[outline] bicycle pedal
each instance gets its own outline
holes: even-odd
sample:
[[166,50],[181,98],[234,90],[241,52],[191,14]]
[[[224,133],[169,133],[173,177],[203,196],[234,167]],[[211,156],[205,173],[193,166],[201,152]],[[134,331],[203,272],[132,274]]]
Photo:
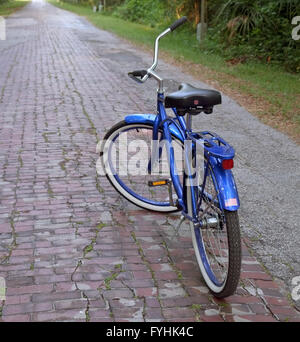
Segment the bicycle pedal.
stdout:
[[171,180],[165,179],[167,180],[150,181],[148,181],[148,186],[152,187],[161,186],[168,185],[170,181]]

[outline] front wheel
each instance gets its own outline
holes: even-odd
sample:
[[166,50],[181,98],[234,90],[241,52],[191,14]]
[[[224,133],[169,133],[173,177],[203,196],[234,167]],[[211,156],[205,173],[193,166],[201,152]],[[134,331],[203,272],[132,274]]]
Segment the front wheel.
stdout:
[[[196,202],[199,204],[200,193],[201,195],[203,192],[202,201],[197,215],[201,220],[203,226],[190,222],[193,246],[198,264],[202,275],[208,287],[215,296],[219,298],[223,298],[232,295],[236,290],[239,281],[241,264],[241,243],[239,221],[237,211],[229,211],[220,209],[218,197],[218,186],[215,179],[213,170],[205,160],[205,168],[207,168],[207,175],[204,184],[204,191],[202,188],[203,183],[199,183],[199,186],[195,187]],[[192,195],[188,188],[188,211],[192,214]]]
[[[154,163],[152,172],[148,173],[148,166],[151,159],[152,143],[153,126],[149,124],[133,123],[129,124],[124,121],[121,121],[110,129],[104,137],[100,153],[102,165],[104,173],[113,187],[123,196],[132,203],[144,209],[161,212],[174,212],[179,210],[175,205],[177,197],[172,184],[170,189],[168,185],[156,186],[150,186],[151,182],[158,182],[170,179],[170,171],[165,148],[156,163]],[[176,161],[182,159],[182,143],[174,136],[172,136],[173,143],[173,147],[175,151]],[[170,201],[170,193],[172,193],[173,204]],[[162,133],[160,130],[159,139]]]

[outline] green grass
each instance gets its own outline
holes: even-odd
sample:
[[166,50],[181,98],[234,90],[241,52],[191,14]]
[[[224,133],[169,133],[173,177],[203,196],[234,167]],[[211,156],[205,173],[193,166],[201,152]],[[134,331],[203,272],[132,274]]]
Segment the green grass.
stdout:
[[17,1],[9,0],[1,4],[0,5],[0,16],[4,16],[3,17],[7,16],[11,14],[17,10],[25,6],[30,0],[19,0]]
[[[230,66],[223,57],[214,53],[209,53],[198,44],[194,34],[184,30],[178,30],[162,40],[160,45],[163,57],[169,59],[178,64],[195,76],[204,81],[217,82],[221,90],[239,101],[254,114],[258,115],[264,122],[282,130],[298,140],[300,136],[300,75],[286,72],[281,66],[251,61]],[[59,7],[76,13],[83,16],[96,26],[102,29],[109,31],[146,49],[153,48],[154,40],[161,29],[153,28],[147,26],[126,21],[115,17],[92,12],[91,8],[73,4],[60,2],[56,0],[47,0],[53,4]]]

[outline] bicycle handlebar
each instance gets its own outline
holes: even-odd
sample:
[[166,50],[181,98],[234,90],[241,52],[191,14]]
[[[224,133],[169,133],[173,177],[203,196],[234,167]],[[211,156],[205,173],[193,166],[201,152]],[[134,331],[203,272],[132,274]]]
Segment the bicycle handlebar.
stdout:
[[148,78],[152,76],[153,77],[159,82],[161,91],[163,89],[162,84],[163,80],[156,74],[154,72],[158,62],[158,56],[159,40],[166,35],[171,32],[172,32],[187,21],[187,17],[183,17],[175,21],[169,28],[164,31],[157,37],[155,42],[154,57],[153,64],[147,71],[145,70],[139,70],[131,72],[128,73],[128,76],[134,80],[139,83],[145,83]]
[[170,26],[170,30],[173,31],[177,28],[183,24],[187,21],[187,17],[185,16],[181,18],[176,21]]

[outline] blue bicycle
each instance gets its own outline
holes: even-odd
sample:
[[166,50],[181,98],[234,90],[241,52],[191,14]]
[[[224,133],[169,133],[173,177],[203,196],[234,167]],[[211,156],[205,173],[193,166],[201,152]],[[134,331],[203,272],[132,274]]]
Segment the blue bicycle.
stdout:
[[[210,291],[217,297],[222,298],[233,294],[236,290],[240,276],[241,260],[241,245],[238,212],[240,204],[237,189],[232,172],[235,151],[227,142],[215,133],[207,131],[195,132],[192,128],[192,118],[200,113],[211,114],[215,105],[221,104],[221,95],[218,91],[197,88],[185,83],[181,84],[178,91],[165,96],[162,78],[155,71],[158,61],[159,40],[185,22],[185,16],[174,23],[156,38],[153,65],[147,70],[132,71],[127,75],[140,84],[153,77],[158,83],[157,98],[157,114],[138,114],[126,116],[124,120],[113,126],[104,137],[100,153],[102,167],[108,179],[115,189],[128,200],[136,205],[145,209],[166,213],[181,211],[182,215],[177,231],[184,220],[188,220],[191,228],[193,246],[201,273]],[[171,110],[172,116],[166,113]]]

